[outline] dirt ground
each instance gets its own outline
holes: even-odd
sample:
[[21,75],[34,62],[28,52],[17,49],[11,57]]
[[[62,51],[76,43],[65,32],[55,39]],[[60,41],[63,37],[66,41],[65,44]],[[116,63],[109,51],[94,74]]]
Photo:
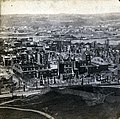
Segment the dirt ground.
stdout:
[[33,113],[29,112],[18,111],[14,110],[6,109],[0,109],[0,119],[47,119],[45,117],[41,116],[38,114]]
[[84,100],[81,97],[67,94],[63,94],[57,93],[53,91],[41,96],[38,95],[34,96],[29,96],[29,97],[24,99],[21,101],[17,101],[13,103],[12,103],[9,105],[25,108],[30,108],[40,110],[46,112],[51,115],[57,119],[119,119],[120,115],[120,102],[115,101],[111,102],[108,102],[106,99],[105,103],[94,106],[88,106]]

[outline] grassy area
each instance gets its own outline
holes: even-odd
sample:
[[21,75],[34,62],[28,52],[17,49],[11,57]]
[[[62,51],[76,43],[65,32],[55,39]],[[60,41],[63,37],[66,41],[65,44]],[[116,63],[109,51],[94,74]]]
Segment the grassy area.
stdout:
[[0,119],[46,119],[46,118],[38,114],[33,113],[29,112],[18,111],[14,110],[6,109],[0,109]]
[[111,103],[106,101],[104,104],[100,104],[95,106],[89,107],[81,97],[77,96],[70,95],[66,94],[61,94],[54,92],[50,92],[46,94],[41,96],[37,95],[33,96],[31,96],[20,102],[17,101],[13,103],[11,103],[12,107],[13,105],[17,105],[17,107],[29,108],[34,109],[40,110],[45,112],[51,115],[57,119],[118,119],[119,116],[120,118],[120,100],[119,102],[115,102]]

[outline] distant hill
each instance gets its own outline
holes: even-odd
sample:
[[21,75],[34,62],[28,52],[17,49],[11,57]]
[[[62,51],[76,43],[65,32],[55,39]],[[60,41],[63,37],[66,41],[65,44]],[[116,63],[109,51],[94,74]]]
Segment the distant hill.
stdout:
[[40,27],[44,26],[61,25],[72,25],[76,26],[77,25],[81,26],[88,25],[86,26],[93,25],[98,25],[102,23],[102,24],[107,23],[105,22],[112,23],[114,21],[120,21],[120,13],[113,13],[109,14],[102,14],[88,15],[72,14],[65,14],[49,15],[23,15],[25,14],[21,15],[3,15],[0,17],[1,19],[1,26],[9,26],[7,27],[12,26],[40,26]]

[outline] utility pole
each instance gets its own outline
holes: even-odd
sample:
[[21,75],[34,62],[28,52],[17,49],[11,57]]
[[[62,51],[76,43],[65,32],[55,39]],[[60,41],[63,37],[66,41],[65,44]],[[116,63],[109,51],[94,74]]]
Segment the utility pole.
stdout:
[[81,84],[82,86],[84,82],[83,81],[83,74],[81,78],[82,78],[82,80]]
[[10,86],[10,93],[12,93],[12,97],[13,97],[14,87],[13,76],[11,77]]
[[26,85],[24,80],[23,85],[23,92],[27,91],[26,90]]
[[0,94],[1,96],[1,92],[2,84],[2,78],[0,78]]

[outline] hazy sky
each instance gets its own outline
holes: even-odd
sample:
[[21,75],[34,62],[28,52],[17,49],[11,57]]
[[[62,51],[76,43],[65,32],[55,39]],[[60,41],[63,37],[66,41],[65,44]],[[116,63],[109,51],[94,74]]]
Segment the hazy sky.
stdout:
[[90,14],[107,13],[116,12],[120,12],[120,4],[119,0],[1,0],[1,13],[4,14],[55,14],[64,13],[68,13],[73,14],[71,13],[78,14]]

